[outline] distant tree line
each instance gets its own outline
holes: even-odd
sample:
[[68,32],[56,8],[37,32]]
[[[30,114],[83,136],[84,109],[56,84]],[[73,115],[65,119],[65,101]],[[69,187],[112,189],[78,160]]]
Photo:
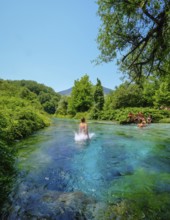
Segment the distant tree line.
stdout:
[[103,88],[100,80],[98,78],[96,85],[92,85],[87,74],[79,80],[75,80],[73,88],[70,96],[62,96],[58,104],[58,107],[56,112],[57,116],[68,116],[78,118],[82,115],[86,115],[90,119],[112,120],[116,120],[122,123],[127,123],[127,116],[129,111],[141,111],[147,114],[153,114],[153,118],[155,122],[160,120],[164,118],[169,118],[170,96],[170,81],[169,77],[156,77],[150,76],[148,79],[144,80],[142,86],[137,83],[131,83],[128,81],[126,81],[119,86],[114,89],[110,94],[104,96]]

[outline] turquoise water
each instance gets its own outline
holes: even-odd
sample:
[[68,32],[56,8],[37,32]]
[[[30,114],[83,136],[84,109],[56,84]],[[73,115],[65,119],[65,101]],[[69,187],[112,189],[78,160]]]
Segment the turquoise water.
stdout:
[[144,128],[139,128],[135,125],[128,125],[124,126],[113,124],[88,123],[90,132],[95,134],[90,141],[78,142],[74,141],[74,134],[77,130],[78,125],[78,121],[68,120],[60,120],[56,119],[51,127],[36,133],[31,137],[18,143],[19,152],[16,162],[18,173],[14,182],[13,190],[9,197],[9,203],[6,207],[4,219],[55,219],[59,220],[64,219],[95,219],[92,209],[96,210],[101,208],[109,202],[114,202],[132,195],[147,195],[154,192],[156,195],[162,193],[169,196],[170,190],[170,137],[169,132],[170,128],[170,124],[152,124]]

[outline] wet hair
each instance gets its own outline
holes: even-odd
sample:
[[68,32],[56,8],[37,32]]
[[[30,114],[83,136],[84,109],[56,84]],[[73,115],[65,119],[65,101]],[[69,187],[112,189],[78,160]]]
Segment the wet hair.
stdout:
[[83,118],[85,117],[81,118],[81,122],[84,123],[85,122],[85,118]]

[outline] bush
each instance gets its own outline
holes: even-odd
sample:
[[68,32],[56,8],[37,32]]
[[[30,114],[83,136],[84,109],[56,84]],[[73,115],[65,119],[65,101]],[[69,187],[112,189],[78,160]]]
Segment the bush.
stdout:
[[140,112],[146,117],[149,115],[153,116],[152,117],[152,122],[158,122],[163,119],[165,118],[169,118],[170,116],[170,111],[166,110],[162,110],[151,108],[120,108],[122,109],[113,110],[103,111],[101,114],[101,119],[104,120],[115,120],[119,123],[121,124],[125,124],[129,123],[128,116],[129,112],[133,112],[131,113],[136,114]]
[[163,123],[170,123],[170,118],[165,118],[163,119],[162,119],[158,122]]
[[20,108],[16,112],[9,109],[2,111],[1,109],[0,114],[1,118],[0,123],[0,138],[3,140],[7,142],[11,142],[15,140],[18,140],[28,136],[31,134],[35,131],[45,127],[49,125],[49,121],[46,115],[42,114],[38,111],[34,109],[28,108]]
[[74,119],[81,119],[83,117],[87,119],[89,119],[89,113],[87,112],[80,112],[76,113],[76,115],[74,117]]
[[0,197],[0,208],[2,208],[2,206],[7,198],[7,195],[10,189],[12,181],[13,175],[15,172],[14,167],[13,169],[14,157],[15,154],[14,149],[12,146],[7,146],[4,141],[0,141],[0,162],[1,160],[0,167],[0,190],[1,188]]

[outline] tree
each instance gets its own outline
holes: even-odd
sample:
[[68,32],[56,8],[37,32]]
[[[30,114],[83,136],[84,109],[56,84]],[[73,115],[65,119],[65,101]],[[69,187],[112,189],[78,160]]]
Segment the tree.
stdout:
[[103,111],[104,101],[104,95],[103,88],[101,84],[101,82],[97,77],[97,82],[94,88],[94,104],[91,110],[90,114],[90,118],[95,119],[99,119],[101,114],[102,109]]
[[54,114],[56,111],[56,106],[54,102],[52,101],[48,101],[43,104],[44,111],[45,111],[50,114]]
[[38,98],[41,104],[45,104],[44,103],[51,100],[51,95],[48,93],[44,93],[46,92],[41,91],[38,96]]
[[88,75],[84,75],[80,80],[75,80],[74,85],[72,89],[71,96],[68,100],[68,113],[74,114],[78,112],[83,112],[88,111],[91,107],[93,103],[93,95],[92,84],[89,80],[89,76]]
[[118,61],[122,70],[133,80],[138,81],[144,76],[145,77],[155,72],[159,75],[169,75],[170,73],[164,65],[169,62],[170,56],[170,0],[118,0],[98,0],[98,13],[101,19],[102,23],[99,31],[97,40],[101,53],[96,62],[110,62],[118,56],[121,58]]
[[109,94],[107,94],[105,98],[104,109],[103,109],[105,113],[108,109],[113,109],[113,102],[114,92],[116,91],[114,91],[110,92]]
[[59,102],[58,101],[58,105],[57,112],[55,113],[63,115],[67,115],[68,100],[68,97],[66,96],[62,96]]
[[159,89],[156,91],[155,96],[155,103],[154,103],[156,107],[170,107],[170,83],[167,82],[169,81],[165,81],[161,83]]
[[97,78],[97,83],[95,87],[94,94],[94,100],[95,104],[98,109],[98,110],[102,110],[104,105],[104,95],[103,88],[101,84],[101,81],[98,79]]
[[159,79],[155,77],[148,77],[148,79],[143,82],[143,92],[142,90],[144,102],[144,107],[154,107],[155,96],[155,92],[159,89],[160,83],[160,79]]
[[36,94],[32,92],[28,89],[24,87],[22,89],[21,87],[20,97],[24,99],[31,100],[37,99],[37,95]]
[[[143,106],[143,101],[144,103],[143,97],[142,90],[138,85],[134,84],[130,84],[130,86],[128,82],[126,82],[117,87],[116,89],[109,97],[106,102],[106,106],[108,106],[113,109],[117,109],[127,107],[139,107]],[[105,108],[106,110],[106,107]]]

